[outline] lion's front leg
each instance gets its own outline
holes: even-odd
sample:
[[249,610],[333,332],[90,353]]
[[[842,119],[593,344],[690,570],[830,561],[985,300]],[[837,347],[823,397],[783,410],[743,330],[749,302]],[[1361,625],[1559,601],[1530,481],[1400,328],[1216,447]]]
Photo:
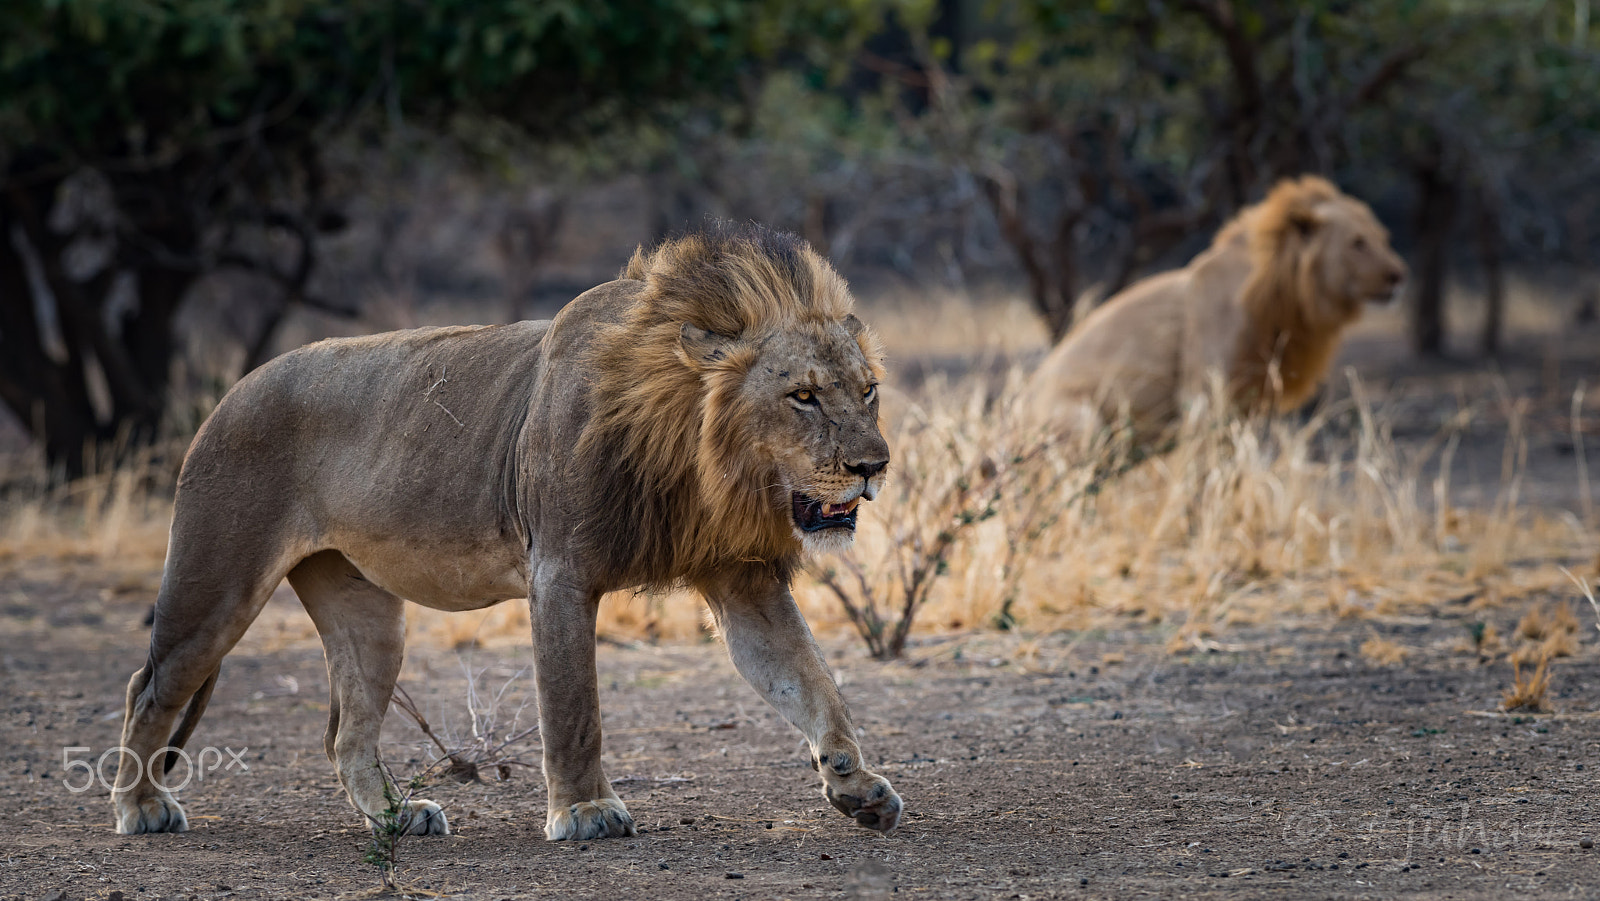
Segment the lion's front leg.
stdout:
[[540,712],[544,767],[548,796],[546,835],[550,841],[583,840],[636,835],[635,823],[603,772],[601,761],[602,736],[595,655],[595,633],[599,596],[552,576],[547,565],[536,576],[530,600],[536,653],[535,670]]
[[757,691],[808,739],[812,766],[822,775],[824,794],[832,805],[864,827],[884,832],[897,828],[904,805],[887,780],[865,768],[847,706],[786,585],[764,573],[751,573],[702,587],[736,667]]

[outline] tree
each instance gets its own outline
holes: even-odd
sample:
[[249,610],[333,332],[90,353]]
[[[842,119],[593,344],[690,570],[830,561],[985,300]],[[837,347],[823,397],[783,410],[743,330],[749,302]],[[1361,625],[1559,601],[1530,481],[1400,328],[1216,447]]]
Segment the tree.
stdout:
[[[1320,172],[1381,207],[1414,257],[1412,344],[1424,354],[1442,347],[1447,275],[1469,245],[1481,260],[1490,297],[1497,296],[1503,261],[1509,254],[1585,256],[1596,208],[1577,187],[1596,170],[1600,67],[1590,34],[1597,26],[1564,4],[1423,1],[1387,4],[1326,0],[1241,3],[1234,0],[1027,0],[981,7],[993,13],[964,51],[959,72],[942,56],[937,38],[923,39],[917,79],[933,97],[917,120],[929,143],[978,180],[1001,237],[1012,249],[1053,339],[1065,334],[1080,294],[1108,297],[1146,267],[1211,230],[1283,176]],[[1486,350],[1497,346],[1500,319],[1491,312],[1479,343]],[[1460,210],[1471,212],[1472,239],[1455,241]]]
[[[161,427],[174,348],[173,325],[191,286],[204,274],[229,266],[255,273],[280,287],[283,305],[302,304],[349,316],[354,308],[313,291],[318,237],[343,223],[324,149],[338,141],[375,144],[404,126],[470,134],[474,123],[497,123],[537,141],[577,139],[672,108],[674,102],[720,90],[779,52],[795,53],[795,33],[819,43],[849,36],[864,11],[811,0],[776,0],[755,4],[684,0],[628,0],[525,3],[514,0],[405,0],[393,3],[252,2],[81,0],[18,0],[0,8],[0,398],[43,443],[49,460],[69,477],[84,472],[90,442],[150,440]],[[267,314],[268,329],[282,318],[282,307]]]

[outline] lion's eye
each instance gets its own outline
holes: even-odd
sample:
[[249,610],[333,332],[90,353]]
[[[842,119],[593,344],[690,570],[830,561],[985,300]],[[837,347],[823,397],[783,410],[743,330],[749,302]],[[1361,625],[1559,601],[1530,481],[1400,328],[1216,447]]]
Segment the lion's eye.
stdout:
[[789,395],[792,399],[802,404],[813,405],[817,405],[818,402],[814,392],[808,389],[800,389],[793,392]]
[[868,385],[863,394],[863,401],[870,404],[876,395],[876,385]]

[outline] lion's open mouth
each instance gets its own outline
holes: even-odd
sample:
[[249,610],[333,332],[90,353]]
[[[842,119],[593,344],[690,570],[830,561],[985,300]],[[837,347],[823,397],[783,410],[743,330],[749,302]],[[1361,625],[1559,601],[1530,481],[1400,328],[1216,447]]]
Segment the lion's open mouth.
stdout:
[[1400,297],[1402,286],[1396,285],[1373,295],[1368,299],[1368,303],[1378,306],[1388,306],[1394,303]]
[[803,532],[815,532],[827,529],[844,528],[852,531],[855,529],[860,498],[858,497],[841,504],[830,503],[795,492],[792,495],[792,509],[794,522]]

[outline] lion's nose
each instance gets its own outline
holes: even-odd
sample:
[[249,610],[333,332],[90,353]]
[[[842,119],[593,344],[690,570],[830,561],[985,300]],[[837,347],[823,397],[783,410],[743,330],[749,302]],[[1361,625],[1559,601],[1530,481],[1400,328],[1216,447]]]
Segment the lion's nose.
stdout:
[[864,461],[846,464],[845,469],[849,472],[865,479],[869,479],[884,470],[890,462],[886,459],[873,461]]

